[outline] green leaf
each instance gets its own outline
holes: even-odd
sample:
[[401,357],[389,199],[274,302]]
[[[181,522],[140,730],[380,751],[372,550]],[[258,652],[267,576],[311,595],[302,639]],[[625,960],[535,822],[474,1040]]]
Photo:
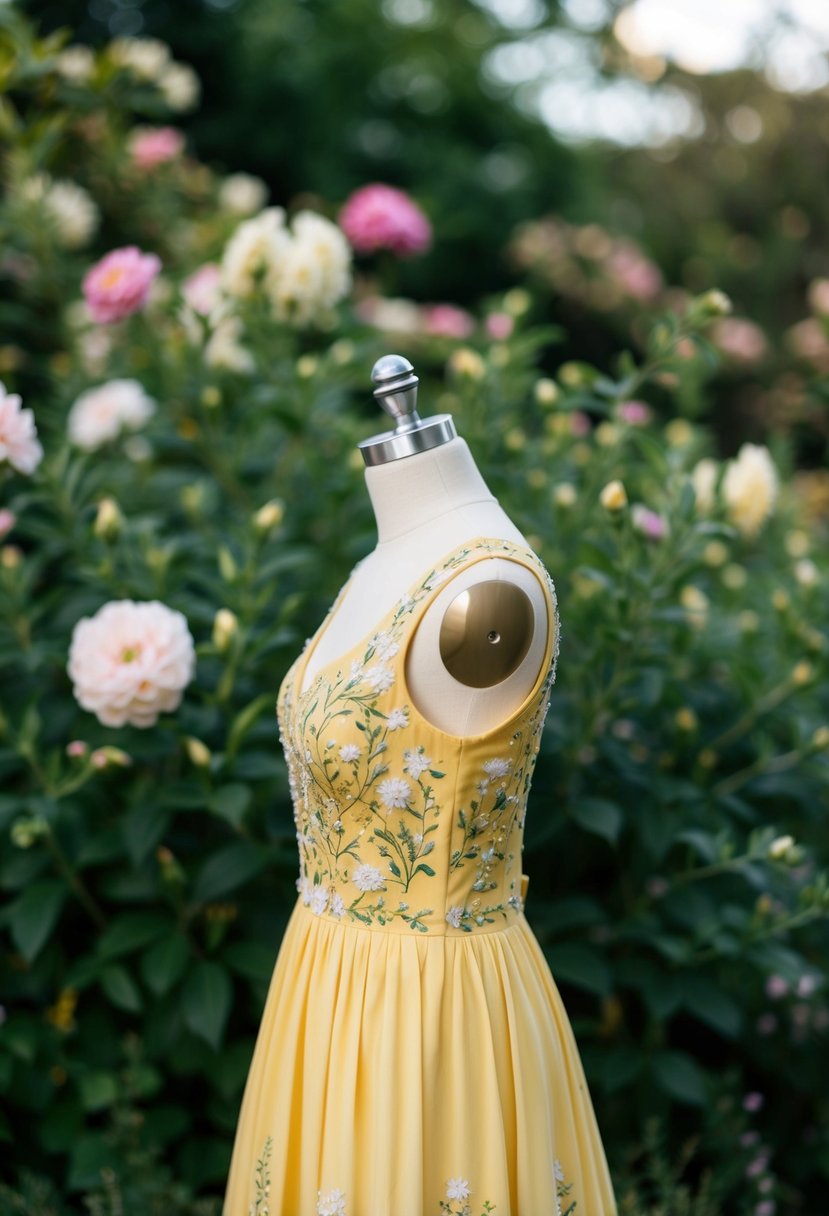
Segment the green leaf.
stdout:
[[616,844],[623,822],[621,808],[608,800],[596,797],[588,797],[580,799],[569,808],[569,815],[585,830],[602,836],[612,844]]
[[44,879],[30,885],[11,906],[9,913],[12,939],[23,957],[30,963],[35,959],[55,926],[68,893],[65,883],[59,879]]
[[209,797],[206,804],[208,808],[236,828],[240,827],[251,800],[251,791],[249,787],[238,783],[226,785],[213,792]]
[[126,968],[119,964],[112,964],[103,969],[100,978],[101,987],[114,1005],[130,1012],[139,1012],[143,1006],[140,990]]
[[207,903],[240,887],[263,868],[267,862],[267,854],[257,846],[247,841],[240,841],[225,847],[208,858],[202,866],[195,880],[193,888],[193,898],[198,903]]
[[151,942],[167,935],[174,929],[175,925],[171,917],[165,913],[152,911],[125,913],[117,917],[97,940],[97,954],[106,959],[129,953]]
[[78,1082],[83,1108],[88,1111],[99,1110],[112,1105],[116,1102],[118,1095],[117,1079],[114,1074],[102,1071],[96,1071],[81,1075]]
[[704,1072],[687,1053],[671,1050],[656,1052],[649,1063],[656,1082],[665,1093],[679,1101],[694,1105],[705,1106],[708,1096]]
[[168,992],[181,977],[185,970],[190,956],[190,946],[183,934],[177,932],[169,935],[148,950],[143,956],[141,962],[141,973],[146,984],[155,994],[160,996]]
[[203,961],[196,964],[187,977],[182,991],[182,1009],[185,1022],[192,1032],[217,1049],[220,1045],[225,1024],[230,1010],[232,997],[232,984],[224,968],[216,962]]
[[424,863],[420,863],[415,869],[415,874],[421,871],[431,877],[435,875],[435,870],[428,865]]
[[682,976],[683,998],[685,1006],[699,1019],[712,1027],[728,1039],[736,1039],[742,1027],[743,1015],[739,1005],[710,979],[692,975]]
[[228,759],[232,759],[236,754],[245,736],[258,717],[266,710],[272,713],[274,704],[274,695],[270,693],[263,693],[243,708],[235,718],[228,733],[226,751]]
[[139,868],[166,832],[170,819],[170,809],[159,800],[150,797],[138,804],[128,813],[123,822],[122,834],[132,865]]
[[257,982],[269,980],[273,972],[275,960],[275,948],[256,942],[249,941],[235,943],[225,948],[221,954],[222,961],[240,975]]
[[602,1056],[600,1065],[597,1070],[598,1082],[605,1093],[612,1093],[624,1087],[634,1080],[641,1070],[643,1063],[642,1055],[637,1048],[629,1046],[620,1046],[609,1050]]
[[563,943],[544,950],[555,980],[562,980],[602,996],[608,996],[612,987],[612,976],[608,964],[599,952],[589,947],[574,943]]

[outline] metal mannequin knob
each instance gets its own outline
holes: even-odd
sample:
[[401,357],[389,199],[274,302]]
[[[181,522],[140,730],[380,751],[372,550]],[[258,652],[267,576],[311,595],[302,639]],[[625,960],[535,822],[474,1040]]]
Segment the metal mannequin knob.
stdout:
[[414,373],[413,366],[405,357],[393,353],[382,357],[375,362],[371,374],[372,381],[376,386],[374,390],[374,397],[389,416],[395,421],[397,430],[408,429],[422,423],[416,407],[418,378]]
[[374,396],[380,406],[396,423],[395,429],[369,438],[358,444],[366,465],[376,466],[432,449],[457,437],[457,433],[451,415],[445,414],[421,418],[417,410],[417,393],[418,379],[409,360],[398,354],[387,354],[376,361],[371,372]]

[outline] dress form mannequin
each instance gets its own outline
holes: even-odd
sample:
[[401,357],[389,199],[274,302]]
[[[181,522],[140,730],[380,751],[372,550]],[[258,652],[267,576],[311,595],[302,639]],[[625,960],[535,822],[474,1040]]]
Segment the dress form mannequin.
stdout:
[[[504,539],[526,548],[527,543],[488,489],[464,440],[457,436],[448,415],[420,420],[414,407],[414,378],[410,364],[398,356],[387,356],[374,366],[375,394],[393,417],[402,419],[396,431],[373,437],[360,445],[367,463],[366,483],[378,527],[378,545],[356,567],[303,672],[303,692],[319,670],[365,637],[381,614],[393,608],[407,588],[454,547],[483,537]],[[496,727],[518,708],[536,683],[543,662],[549,627],[547,601],[538,577],[526,567],[503,556],[481,560],[450,578],[424,614],[413,638],[406,664],[407,685],[420,713],[440,729],[455,736],[475,735]],[[456,647],[472,646],[479,659],[474,675],[447,666],[445,637],[454,612]],[[494,651],[508,640],[513,644],[514,662]],[[464,612],[470,601],[483,607],[483,613]]]

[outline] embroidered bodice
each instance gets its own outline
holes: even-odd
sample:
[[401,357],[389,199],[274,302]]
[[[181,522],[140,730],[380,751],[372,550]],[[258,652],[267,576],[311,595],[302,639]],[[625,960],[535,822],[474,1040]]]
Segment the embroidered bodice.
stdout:
[[[521,859],[528,794],[557,665],[561,631],[554,583],[538,557],[528,548],[503,539],[480,538],[455,548],[407,593],[364,639],[338,658],[324,665],[305,691],[301,691],[305,671],[316,644],[351,582],[344,585],[323,623],[286,674],[276,705],[281,741],[287,760],[299,852],[298,896],[314,914],[374,930],[452,935],[494,931],[521,916],[526,878],[522,884]],[[406,688],[405,665],[408,646],[423,613],[451,575],[493,555],[518,562],[537,574],[548,603],[548,629],[544,662],[530,694],[503,724],[481,734],[462,737],[442,731],[419,714]]]

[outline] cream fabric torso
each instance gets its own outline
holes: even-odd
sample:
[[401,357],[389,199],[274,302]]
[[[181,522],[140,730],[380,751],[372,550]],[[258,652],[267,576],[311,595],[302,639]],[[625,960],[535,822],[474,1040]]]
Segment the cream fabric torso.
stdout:
[[[532,572],[516,563],[496,556],[456,575],[425,613],[413,638],[406,672],[411,694],[420,712],[438,727],[452,733],[478,733],[498,725],[523,701],[536,679],[543,660],[548,626],[548,610],[544,593]],[[463,440],[457,439],[437,449],[366,470],[366,481],[377,521],[379,541],[377,547],[355,568],[348,586],[303,677],[303,692],[310,684],[318,671],[362,638],[380,614],[390,609],[419,574],[451,547],[481,535],[501,538],[526,546],[524,538],[488,490]],[[533,637],[524,659],[509,677],[490,688],[469,688],[452,677],[444,667],[439,652],[439,633],[444,614],[454,597],[479,581],[508,580],[528,594],[534,613]]]

